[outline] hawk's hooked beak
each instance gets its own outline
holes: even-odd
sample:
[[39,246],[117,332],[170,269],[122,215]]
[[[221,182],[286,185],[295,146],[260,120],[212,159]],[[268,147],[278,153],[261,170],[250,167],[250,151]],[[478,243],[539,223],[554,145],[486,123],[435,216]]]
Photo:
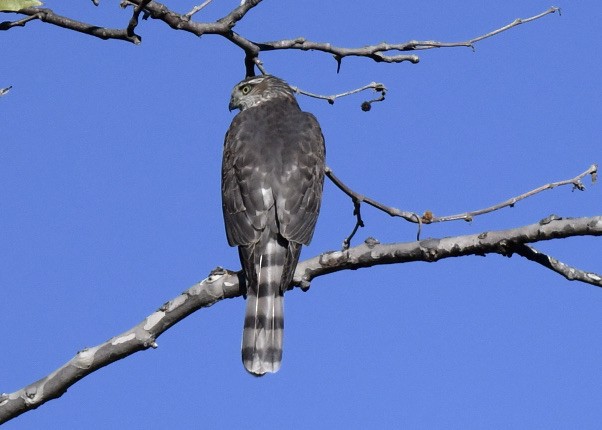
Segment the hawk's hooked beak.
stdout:
[[230,112],[234,110],[239,108],[239,106],[238,102],[234,96],[232,96],[229,103],[229,110]]

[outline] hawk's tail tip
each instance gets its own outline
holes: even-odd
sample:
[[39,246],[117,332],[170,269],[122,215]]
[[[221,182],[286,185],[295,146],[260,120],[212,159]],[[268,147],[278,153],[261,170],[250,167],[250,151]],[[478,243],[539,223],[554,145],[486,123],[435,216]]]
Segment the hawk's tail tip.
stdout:
[[276,373],[280,369],[281,363],[280,361],[276,362],[251,362],[243,360],[243,364],[247,372],[251,375],[258,378],[263,376],[269,373]]

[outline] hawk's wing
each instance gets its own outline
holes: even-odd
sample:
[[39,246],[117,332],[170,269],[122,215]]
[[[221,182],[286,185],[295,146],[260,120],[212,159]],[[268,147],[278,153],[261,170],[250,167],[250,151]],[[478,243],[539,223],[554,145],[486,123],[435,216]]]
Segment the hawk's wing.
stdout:
[[[276,229],[287,240],[303,244],[310,242],[319,212],[324,178],[324,161],[325,157],[324,140],[318,123],[314,116],[286,103],[273,102],[268,105],[245,110],[235,117],[226,135],[222,171],[222,185],[223,211],[229,245],[247,245],[258,242],[264,228]],[[269,225],[269,212],[275,209],[276,225]]]
[[325,157],[324,140],[320,127],[315,117],[309,113],[301,112],[302,116],[299,126],[299,131],[291,135],[291,146],[294,152],[285,162],[286,169],[282,177],[282,187],[277,195],[276,204],[276,212],[280,227],[280,234],[288,240],[307,245],[311,240],[317,220],[321,202],[324,177],[324,161]]

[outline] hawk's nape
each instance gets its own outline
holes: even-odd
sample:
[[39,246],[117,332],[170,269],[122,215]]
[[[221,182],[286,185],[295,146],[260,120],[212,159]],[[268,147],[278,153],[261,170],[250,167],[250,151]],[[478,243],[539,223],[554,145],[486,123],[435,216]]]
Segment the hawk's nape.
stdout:
[[222,204],[228,242],[232,246],[237,245],[247,284],[247,300],[242,343],[242,357],[244,366],[251,373],[258,376],[279,370],[282,356],[283,320],[283,294],[290,286],[299,257],[302,244],[310,244],[320,208],[325,166],[324,140],[318,123],[314,116],[301,110],[290,87],[281,79],[268,75],[244,79],[233,88],[229,109],[240,109],[226,134],[222,169]]

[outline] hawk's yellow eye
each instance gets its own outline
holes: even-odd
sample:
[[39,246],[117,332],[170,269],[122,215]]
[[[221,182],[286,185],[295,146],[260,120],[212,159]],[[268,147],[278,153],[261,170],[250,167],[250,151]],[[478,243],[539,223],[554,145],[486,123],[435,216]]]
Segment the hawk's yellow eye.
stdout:
[[241,88],[241,91],[243,95],[247,95],[251,90],[252,87],[250,85],[246,85]]

